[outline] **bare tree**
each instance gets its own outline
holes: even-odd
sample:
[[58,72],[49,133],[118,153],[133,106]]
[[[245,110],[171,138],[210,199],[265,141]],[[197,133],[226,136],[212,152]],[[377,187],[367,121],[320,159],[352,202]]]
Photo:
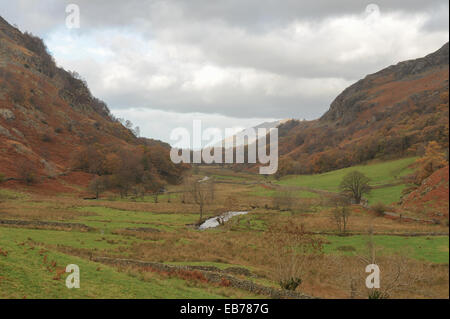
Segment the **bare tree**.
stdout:
[[353,171],[345,175],[340,185],[340,189],[343,194],[352,198],[356,204],[360,203],[363,195],[369,193],[371,189],[369,185],[370,179],[362,173],[358,171]]
[[89,191],[93,192],[95,195],[95,199],[99,199],[100,194],[104,192],[107,188],[108,186],[108,182],[106,178],[107,177],[95,177],[90,183],[88,189],[89,187]]
[[[415,285],[424,279],[427,273],[426,264],[407,258],[403,250],[403,254],[397,254],[388,256],[385,254],[378,256],[378,252],[382,249],[377,247],[374,240],[373,230],[371,226],[369,230],[368,239],[366,250],[356,256],[357,260],[355,265],[350,260],[343,258],[341,268],[347,270],[343,273],[350,281],[350,297],[352,298],[387,299],[400,292],[415,292],[419,288]],[[369,274],[365,272],[366,266],[376,264],[380,270],[380,287],[370,289],[366,287],[366,279]]]
[[211,202],[211,184],[209,180],[205,181],[199,181],[192,179],[189,185],[189,189],[188,189],[190,196],[191,194],[192,199],[199,207],[200,211],[200,215],[199,220],[201,221],[203,218],[204,207]]
[[25,159],[21,161],[20,161],[18,165],[18,171],[20,179],[28,185],[30,185],[36,182],[37,180],[37,171],[30,160]]
[[335,208],[333,210],[333,219],[336,224],[337,228],[340,233],[344,233],[347,231],[347,227],[350,214],[350,209],[349,204],[350,204],[347,198],[345,197],[338,197],[334,199]]
[[158,199],[160,192],[159,194],[159,190],[155,190],[157,191],[154,191],[152,195],[153,195],[154,203],[158,203]]
[[267,232],[268,242],[271,248],[270,253],[275,259],[274,270],[274,274],[281,287],[288,290],[295,290],[302,282],[305,278],[314,261],[322,255],[322,251],[323,243],[319,238],[305,231],[303,226],[289,224],[282,227],[276,227],[272,226]]
[[333,216],[337,226],[339,232],[341,233],[345,233],[347,229],[348,219],[350,214],[350,210],[348,206],[338,206],[340,207],[336,207],[333,211]]
[[210,177],[209,179],[210,191],[211,201],[214,201],[215,199],[215,181],[213,177]]

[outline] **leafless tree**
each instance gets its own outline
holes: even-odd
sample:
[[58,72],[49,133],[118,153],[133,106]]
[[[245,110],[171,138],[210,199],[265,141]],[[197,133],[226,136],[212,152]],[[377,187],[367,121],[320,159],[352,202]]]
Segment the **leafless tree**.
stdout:
[[303,226],[289,224],[284,226],[274,226],[270,227],[267,233],[267,242],[271,245],[270,253],[275,259],[274,274],[281,287],[288,290],[294,290],[300,285],[307,275],[308,271],[312,268],[314,261],[321,257],[323,244],[319,238],[305,231]]
[[28,185],[35,183],[37,180],[37,171],[34,166],[29,160],[25,159],[21,161],[20,161],[18,165],[18,171],[20,179]]
[[107,177],[96,177],[90,182],[89,187],[89,191],[93,192],[95,194],[95,198],[98,199],[99,199],[100,194],[104,192],[107,188],[108,186],[108,182],[106,178]]
[[[380,248],[376,246],[372,227],[369,231],[367,246],[366,250],[356,256],[357,262],[354,264],[345,258],[341,260],[342,264],[343,274],[349,280],[350,294],[350,298],[388,299],[392,297],[394,294],[402,292],[413,292],[418,289],[416,285],[421,281],[423,281],[427,273],[426,266],[423,262],[419,262],[406,257],[405,253],[387,256],[378,254]],[[380,288],[374,288],[370,289],[366,287],[366,279],[369,274],[365,272],[366,266],[373,264],[380,268]]]
[[350,214],[350,209],[348,201],[344,198],[336,198],[335,201],[335,206],[333,210],[333,219],[336,224],[337,228],[340,233],[346,233]]
[[358,171],[353,171],[345,175],[340,185],[340,189],[343,195],[349,196],[354,200],[355,204],[359,204],[361,201],[363,195],[369,193],[371,189],[369,185],[369,178],[362,173]]
[[199,205],[200,215],[199,220],[201,221],[203,218],[204,209],[206,205],[210,203],[212,198],[211,193],[211,183],[209,180],[205,181],[200,181],[193,179],[191,179],[189,184],[188,191],[191,196],[193,202]]

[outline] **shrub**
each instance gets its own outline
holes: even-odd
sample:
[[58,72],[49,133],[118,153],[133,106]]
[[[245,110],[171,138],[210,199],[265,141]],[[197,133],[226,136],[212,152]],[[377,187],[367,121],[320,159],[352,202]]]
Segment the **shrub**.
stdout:
[[29,161],[25,160],[19,163],[18,168],[18,170],[20,179],[28,185],[34,184],[37,180],[37,173],[33,166]]
[[44,142],[51,142],[52,140],[51,136],[49,134],[45,133],[41,136],[43,137],[40,139]]
[[283,191],[285,192],[277,192],[275,196],[273,198],[273,205],[277,210],[286,211],[290,211],[292,210],[295,199],[293,194],[289,192]]
[[12,100],[12,102],[17,104],[21,104],[25,103],[25,92],[21,84],[15,79],[10,82],[11,88],[9,95]]
[[302,282],[303,281],[299,278],[290,278],[286,280],[281,280],[279,284],[280,284],[280,287],[286,290],[295,291],[297,288]]
[[268,230],[266,234],[267,241],[271,248],[270,254],[274,259],[273,269],[274,277],[279,284],[281,288],[288,290],[295,290],[302,283],[302,279],[307,277],[315,267],[315,263],[321,258],[323,250],[323,244],[321,239],[305,231],[303,226],[299,226],[289,223],[283,226],[271,226]]
[[371,210],[375,212],[378,216],[383,216],[387,209],[386,205],[380,202],[377,203],[371,206]]
[[381,291],[377,290],[371,290],[368,295],[368,299],[388,299],[388,296],[382,293]]
[[38,67],[38,71],[50,77],[54,77],[56,70],[56,66],[52,56],[50,55],[44,42],[42,39],[30,33],[25,32],[24,37],[24,46],[29,50],[33,52],[38,56],[32,56],[32,60]]
[[0,174],[0,183],[4,182],[5,180],[5,175],[1,173]]

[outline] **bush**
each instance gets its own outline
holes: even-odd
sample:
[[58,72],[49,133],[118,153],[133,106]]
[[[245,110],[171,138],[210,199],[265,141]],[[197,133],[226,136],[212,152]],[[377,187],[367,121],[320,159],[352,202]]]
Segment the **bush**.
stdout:
[[368,299],[388,299],[388,296],[382,293],[381,291],[377,290],[371,290],[368,295]]
[[383,216],[384,214],[387,210],[388,209],[385,204],[379,202],[371,206],[371,210],[375,212],[378,216]]
[[42,39],[30,33],[25,32],[24,37],[24,46],[29,50],[33,52],[38,56],[32,56],[32,60],[38,67],[38,71],[50,77],[54,77],[56,70],[56,66],[52,56],[50,55],[44,42]]
[[14,77],[9,80],[10,90],[9,95],[13,103],[20,104],[24,104],[26,95],[25,91],[23,88],[22,84]]
[[43,133],[41,140],[44,142],[51,142],[52,140],[51,136],[49,134],[45,133],[44,135]]
[[4,182],[5,180],[5,175],[1,173],[0,174],[0,183]]
[[35,169],[32,164],[28,161],[27,160],[23,160],[18,166],[18,170],[20,178],[20,179],[28,185],[29,185],[33,184],[37,182],[37,173]]
[[279,284],[280,284],[280,287],[286,290],[295,291],[297,288],[302,282],[303,281],[299,278],[290,278],[286,280],[281,280]]
[[281,288],[294,291],[302,282],[302,278],[307,278],[316,268],[317,264],[323,255],[323,243],[320,237],[317,237],[306,231],[303,226],[299,226],[292,223],[288,223],[282,226],[278,225],[271,225],[266,234],[266,239],[271,248],[270,253],[274,262],[272,263],[274,278],[279,284]]

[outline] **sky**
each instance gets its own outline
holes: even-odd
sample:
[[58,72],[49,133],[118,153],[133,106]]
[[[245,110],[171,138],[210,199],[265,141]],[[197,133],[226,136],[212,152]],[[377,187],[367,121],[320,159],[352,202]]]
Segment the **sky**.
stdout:
[[[383,0],[373,2],[350,0],[333,1],[265,0],[73,0],[19,0],[15,1],[1,0],[0,15],[23,31],[29,31],[43,38],[59,66],[78,72],[87,82],[93,94],[106,102],[115,116],[128,119],[140,127],[141,135],[171,143],[170,134],[176,127],[183,127],[192,132],[193,120],[201,120],[203,128],[213,127],[219,129],[255,126],[263,122],[290,118],[311,120],[320,117],[329,107],[334,98],[348,86],[369,74],[404,60],[421,57],[438,49],[449,40],[449,2],[439,0],[411,0],[407,1]],[[66,8],[70,4],[76,4],[80,11],[80,28],[68,28]]]

